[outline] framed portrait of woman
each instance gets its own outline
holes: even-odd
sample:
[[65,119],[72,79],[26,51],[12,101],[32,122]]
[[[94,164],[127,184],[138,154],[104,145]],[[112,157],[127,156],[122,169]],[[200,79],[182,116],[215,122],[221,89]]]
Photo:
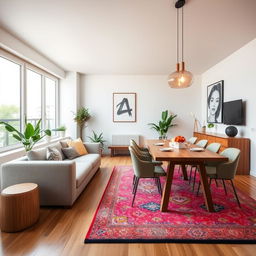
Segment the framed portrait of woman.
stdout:
[[210,123],[222,123],[223,121],[223,95],[224,81],[222,80],[207,86],[207,122]]

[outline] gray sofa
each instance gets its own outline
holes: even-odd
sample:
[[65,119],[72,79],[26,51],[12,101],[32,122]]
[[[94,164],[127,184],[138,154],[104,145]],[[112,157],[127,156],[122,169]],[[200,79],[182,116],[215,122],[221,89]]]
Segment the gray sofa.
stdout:
[[[27,157],[23,157],[10,162],[8,162],[2,165],[1,174],[1,190],[11,185],[19,183],[32,182],[39,185],[40,199],[40,205],[47,206],[72,206],[75,201],[84,189],[99,168],[101,163],[100,148],[100,143],[84,143],[89,154],[78,157],[72,160],[55,161],[43,160],[29,161]],[[36,150],[40,153],[47,148]]]

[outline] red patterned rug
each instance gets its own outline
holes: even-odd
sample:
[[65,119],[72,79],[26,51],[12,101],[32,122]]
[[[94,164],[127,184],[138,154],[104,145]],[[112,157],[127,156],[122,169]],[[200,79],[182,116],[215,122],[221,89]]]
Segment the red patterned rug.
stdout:
[[[85,243],[148,243],[179,242],[186,243],[190,242],[195,243],[256,243],[256,201],[249,197],[239,191],[238,192],[242,208],[239,208],[233,194],[231,186],[227,185],[228,195],[226,196],[222,186],[217,187],[213,183],[211,189],[216,212],[210,213],[205,209],[204,200],[201,192],[198,197],[186,180],[185,182],[177,171],[175,171],[169,205],[169,212],[164,213],[159,210],[161,199],[153,179],[140,179],[134,207],[131,207],[132,197],[132,188],[133,170],[131,166],[115,166],[113,171],[85,239]],[[165,180],[165,176],[161,181],[163,186]]]

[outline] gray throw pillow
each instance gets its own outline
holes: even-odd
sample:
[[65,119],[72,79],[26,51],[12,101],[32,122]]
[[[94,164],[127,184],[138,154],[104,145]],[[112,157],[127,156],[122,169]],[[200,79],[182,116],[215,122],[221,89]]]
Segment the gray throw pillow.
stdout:
[[62,148],[62,150],[64,154],[67,158],[71,160],[80,156],[79,153],[74,149],[76,148],[70,147],[66,148]]
[[32,161],[37,160],[44,160],[48,159],[46,157],[46,148],[42,148],[42,149],[35,150],[31,150],[27,152],[27,154],[28,160]]
[[63,149],[64,148],[68,148],[69,146],[67,142],[69,140],[61,140],[60,143]]
[[62,158],[62,160],[66,159],[66,158],[62,151],[62,146],[60,142],[58,142],[56,143],[49,146],[49,147],[53,148],[53,147],[57,149],[61,154]]
[[62,156],[58,149],[57,149],[54,147],[48,147],[47,150],[47,160],[59,161],[63,160]]

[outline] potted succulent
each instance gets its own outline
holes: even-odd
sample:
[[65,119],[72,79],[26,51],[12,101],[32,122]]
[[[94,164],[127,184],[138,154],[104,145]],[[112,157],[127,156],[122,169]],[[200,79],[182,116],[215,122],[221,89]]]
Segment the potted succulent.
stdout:
[[65,137],[66,128],[67,127],[63,125],[57,128],[51,130],[53,131],[55,131],[59,132],[59,136],[61,137]]
[[207,127],[210,129],[211,132],[212,128],[214,128],[214,124],[212,123],[208,123]]
[[74,121],[77,122],[78,125],[80,130],[80,136],[82,140],[83,133],[83,129],[85,125],[86,121],[88,121],[89,120],[91,116],[90,117],[89,110],[87,108],[83,107],[82,107],[78,109],[76,113],[74,113]]
[[157,124],[155,123],[149,123],[148,125],[152,126],[151,127],[151,129],[153,129],[157,131],[159,135],[159,139],[167,139],[167,133],[170,127],[176,126],[176,124],[172,124],[173,120],[178,116],[176,115],[172,115],[171,113],[168,117],[168,110],[162,112],[161,119]]
[[12,134],[13,138],[22,143],[26,152],[30,151],[38,141],[39,141],[46,136],[51,136],[51,130],[48,129],[44,130],[41,129],[41,118],[34,126],[30,123],[27,123],[27,121],[25,121],[24,133],[20,132],[15,128],[6,122],[0,121],[0,124],[3,124],[6,130]]
[[96,131],[91,131],[93,132],[93,136],[92,137],[88,136],[88,137],[92,142],[96,142],[100,143],[101,147],[100,145],[100,153],[102,156],[102,154],[104,147],[104,142],[105,142],[107,141],[103,139],[103,133],[101,133],[98,135],[94,132]]

